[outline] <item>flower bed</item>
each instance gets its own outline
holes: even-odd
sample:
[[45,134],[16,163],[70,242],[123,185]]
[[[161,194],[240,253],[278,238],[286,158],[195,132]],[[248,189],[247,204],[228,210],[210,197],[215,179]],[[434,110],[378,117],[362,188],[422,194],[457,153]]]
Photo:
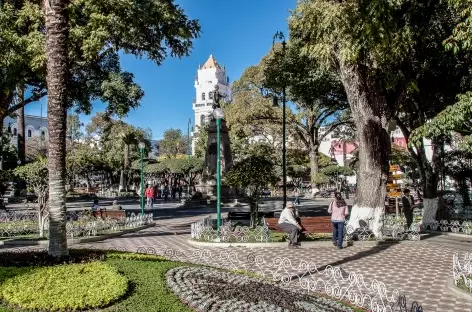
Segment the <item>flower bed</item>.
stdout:
[[[38,309],[55,311],[85,309],[101,307],[108,305],[124,295],[128,288],[128,281],[125,277],[118,273],[116,269],[104,263],[95,261],[87,263],[55,266],[39,268],[22,268],[24,272],[6,280],[0,287],[1,298],[9,305],[30,309]],[[0,272],[3,276],[11,274],[12,268],[1,268]],[[15,267],[14,271],[18,272]]]
[[[0,253],[0,293],[6,292],[4,286],[7,282],[12,283],[23,278],[39,272],[35,277],[47,278],[49,283],[38,283],[25,286],[20,291],[14,292],[15,296],[22,296],[26,289],[36,287],[56,294],[58,296],[30,296],[33,300],[40,301],[47,309],[33,310],[15,305],[9,305],[5,298],[0,298],[0,312],[13,312],[52,311],[55,303],[63,304],[75,302],[81,304],[86,300],[76,300],[80,294],[85,294],[80,299],[91,298],[100,301],[106,306],[98,309],[94,308],[84,311],[119,312],[143,312],[158,311],[189,312],[193,311],[181,302],[177,296],[173,294],[166,284],[165,277],[167,270],[184,264],[167,260],[158,256],[114,251],[84,250],[71,249],[69,256],[61,260],[48,256],[46,252],[27,252]],[[122,276],[129,281],[126,294],[117,300],[113,300],[107,294],[116,294],[115,290],[123,290]],[[60,270],[62,274],[45,275],[40,272]],[[76,311],[72,308],[60,309],[56,304],[54,311]],[[74,275],[78,278],[73,283],[63,281],[72,279],[70,275]],[[95,266],[92,271],[82,270],[81,266],[90,268],[91,264]],[[116,272],[120,272],[120,279],[112,281],[109,277],[116,278]],[[58,299],[66,294],[70,294],[63,300]],[[104,304],[103,299],[107,299],[109,304]],[[61,271],[61,267],[68,268]],[[104,274],[108,277],[103,279]]]
[[266,280],[246,275],[242,275],[209,268],[183,266],[169,270],[167,274],[167,283],[174,293],[178,295],[182,301],[198,311],[270,311],[312,312],[355,312],[363,310],[321,295],[316,296],[300,291],[295,291]]

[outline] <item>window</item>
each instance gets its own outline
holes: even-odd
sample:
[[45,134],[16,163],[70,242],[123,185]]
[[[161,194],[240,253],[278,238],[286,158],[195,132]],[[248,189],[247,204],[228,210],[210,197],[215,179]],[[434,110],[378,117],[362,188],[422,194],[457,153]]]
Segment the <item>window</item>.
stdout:
[[32,137],[32,133],[31,129],[28,129],[27,133],[27,137],[30,138]]
[[214,92],[209,92],[209,99],[212,100],[213,100],[214,96]]
[[200,125],[203,126],[204,125],[206,120],[205,115],[201,115],[200,118]]
[[44,138],[45,134],[45,131],[43,131],[45,130],[41,131],[41,136],[43,136]]
[[202,95],[202,100],[205,100],[206,99],[205,94],[205,92],[203,92]]
[[15,128],[13,128],[13,135],[16,136],[17,136],[17,129]]

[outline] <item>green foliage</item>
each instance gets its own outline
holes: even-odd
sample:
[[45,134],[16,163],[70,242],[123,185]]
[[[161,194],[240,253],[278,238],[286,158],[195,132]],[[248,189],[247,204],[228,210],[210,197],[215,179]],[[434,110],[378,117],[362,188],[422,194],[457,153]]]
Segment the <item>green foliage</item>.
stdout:
[[346,176],[350,176],[354,174],[354,172],[351,168],[343,166],[333,165],[329,165],[322,169],[321,168],[321,173],[322,173],[327,176],[331,177]]
[[73,148],[67,153],[66,162],[67,175],[71,178],[78,176],[89,176],[92,174],[104,169],[106,165],[103,160],[100,156],[100,151],[86,143],[76,143]]
[[302,180],[302,179],[310,174],[310,169],[308,166],[302,165],[290,165],[292,166],[287,166],[287,176],[291,177],[293,181],[297,184],[303,181]]
[[276,173],[273,162],[266,157],[262,156],[252,155],[235,164],[224,176],[224,180],[227,185],[235,187],[244,188],[249,196],[249,202],[251,213],[251,226],[254,227],[257,223],[259,199],[260,200],[262,188],[268,185],[273,185],[279,181],[279,177]]
[[0,196],[3,196],[5,192],[7,189],[8,184],[12,179],[13,175],[11,170],[1,170],[0,173]]
[[116,269],[102,262],[91,262],[89,263],[64,265],[35,269],[25,274],[21,274],[6,280],[0,287],[2,299],[9,304],[31,309],[65,310],[93,308],[100,307],[108,305],[124,295],[128,289],[128,281],[125,276],[120,275]]
[[188,154],[189,143],[186,135],[185,137],[180,129],[169,129],[164,132],[163,139],[158,141],[158,146],[159,154],[169,157],[175,157],[179,154]]
[[125,145],[129,144],[129,150],[128,159],[130,163],[140,158],[140,152],[138,146],[139,141],[144,142],[148,151],[151,146],[151,133],[149,129],[145,129],[137,128],[122,121],[113,119],[108,117],[103,113],[99,113],[93,117],[91,121],[86,127],[86,143],[100,147],[99,152],[101,162],[112,171],[116,171],[123,168],[125,161]]
[[195,156],[198,158],[204,159],[205,157],[207,145],[208,137],[208,131],[206,127],[201,127],[198,131],[195,136]]
[[79,115],[75,114],[68,114],[67,117],[67,122],[66,137],[70,146],[71,142],[72,143],[78,142],[81,139],[83,139],[84,135],[81,129],[83,127],[83,123],[80,122]]
[[465,150],[472,151],[472,144],[470,144],[472,136],[472,92],[466,92],[468,93],[458,95],[457,102],[453,105],[447,107],[434,118],[415,130],[411,135],[412,142],[417,143],[421,141],[423,137],[430,138],[430,139],[450,135],[451,131],[461,134],[464,138],[461,146]]
[[378,68],[383,68],[400,60],[408,53],[408,49],[411,43],[411,35],[413,30],[399,17],[403,13],[405,1],[385,1],[377,0],[362,2],[352,2],[348,1],[336,2],[320,0],[299,0],[289,20],[290,30],[290,37],[298,41],[304,41],[300,51],[305,55],[316,56],[321,60],[323,65],[329,67],[337,62],[351,64],[360,63],[371,69]]
[[[106,110],[106,114],[126,115],[130,109],[137,107],[144,94],[140,87],[133,81],[133,74],[122,70],[120,64],[120,54],[131,54],[139,58],[144,56],[160,66],[168,55],[179,57],[187,56],[192,48],[192,40],[200,35],[200,26],[197,20],[190,20],[181,8],[172,1],[116,1],[72,0],[69,6],[70,25],[69,40],[70,80],[68,84],[70,105],[83,112],[90,113],[93,101],[99,99],[108,104]],[[45,44],[44,19],[41,1],[2,1],[0,13],[0,41],[4,43],[0,49],[0,53],[4,56],[0,62],[0,68],[4,69],[0,82],[2,89],[0,93],[0,116],[5,116],[15,111],[18,107],[12,103],[13,91],[19,83],[24,83],[34,92],[25,102],[30,103],[46,95],[45,84]]]
[[24,181],[26,181],[27,185],[33,189],[37,196],[45,196],[47,192],[48,188],[48,174],[47,159],[43,158],[38,160],[18,167],[14,170],[14,174]]
[[313,176],[312,177],[311,182],[316,185],[321,185],[326,184],[330,181],[329,177],[322,173],[318,173]]
[[3,157],[3,169],[6,170],[12,169],[16,167],[17,165],[18,158],[18,154],[17,150],[11,143],[11,138],[12,138],[11,134],[7,133],[2,133],[0,130],[0,157]]
[[226,174],[224,178],[226,183],[231,186],[249,188],[253,189],[253,193],[258,193],[260,189],[268,185],[274,184],[279,180],[275,172],[273,163],[268,159],[261,156],[251,156],[235,164]]

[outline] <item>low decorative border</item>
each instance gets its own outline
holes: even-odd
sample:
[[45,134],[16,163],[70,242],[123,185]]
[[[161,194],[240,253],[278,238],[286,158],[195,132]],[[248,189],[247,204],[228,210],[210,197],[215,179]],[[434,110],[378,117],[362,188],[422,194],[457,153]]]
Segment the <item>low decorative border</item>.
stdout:
[[463,222],[456,220],[450,221],[444,220],[439,221],[429,222],[423,224],[425,230],[438,231],[438,230],[442,232],[448,233],[448,232],[457,234],[472,235],[472,221],[463,221]]
[[462,255],[459,253],[455,253],[453,256],[453,279],[456,287],[460,282],[464,284],[469,289],[472,299],[472,252],[470,253],[466,253]]
[[[150,247],[143,246],[135,249],[119,248],[109,248],[112,250],[159,255],[171,260],[186,263],[191,263],[228,270],[234,270],[250,274],[254,274],[279,284],[283,287],[288,287],[310,292],[323,293],[338,300],[347,302],[374,312],[423,312],[421,305],[414,301],[408,300],[406,296],[397,289],[388,289],[384,283],[374,279],[369,281],[364,278],[362,274],[347,272],[341,268],[330,266],[317,267],[314,262],[300,261],[294,264],[289,258],[277,257],[267,262],[262,254],[250,253],[242,255],[230,250],[194,249],[173,249],[163,245]],[[91,245],[80,244],[74,248],[93,249],[104,249],[103,246],[98,247]],[[7,251],[24,252],[33,249],[23,248],[16,248]],[[43,251],[46,249],[38,249]]]

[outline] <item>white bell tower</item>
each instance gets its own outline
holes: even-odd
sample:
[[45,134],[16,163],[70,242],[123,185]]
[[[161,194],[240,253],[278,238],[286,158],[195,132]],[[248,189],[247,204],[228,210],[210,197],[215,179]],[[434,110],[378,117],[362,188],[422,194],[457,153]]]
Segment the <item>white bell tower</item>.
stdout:
[[212,114],[213,110],[212,106],[214,103],[214,92],[217,85],[220,96],[226,101],[230,101],[230,94],[229,77],[227,76],[225,66],[221,67],[217,62],[213,55],[210,56],[203,66],[199,66],[195,80],[196,96],[193,101],[193,108],[195,116],[194,123],[195,124],[192,142],[192,155],[195,155],[195,144],[196,142],[195,138],[201,127],[204,127],[209,120],[208,116]]

